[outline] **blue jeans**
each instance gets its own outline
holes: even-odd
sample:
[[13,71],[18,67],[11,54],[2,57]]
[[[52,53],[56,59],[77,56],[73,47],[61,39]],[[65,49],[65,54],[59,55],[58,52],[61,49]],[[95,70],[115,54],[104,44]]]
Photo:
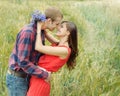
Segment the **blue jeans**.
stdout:
[[6,84],[8,89],[9,95],[10,96],[26,96],[27,90],[28,92],[28,88],[29,82],[28,84],[29,80],[28,82],[27,77],[25,78],[18,77],[10,74],[8,72],[6,75]]

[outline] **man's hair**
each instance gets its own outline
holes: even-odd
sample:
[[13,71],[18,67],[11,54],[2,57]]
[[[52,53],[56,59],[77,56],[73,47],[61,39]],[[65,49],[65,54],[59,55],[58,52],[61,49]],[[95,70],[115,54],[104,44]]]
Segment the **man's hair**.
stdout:
[[63,15],[60,11],[60,10],[54,7],[50,7],[46,9],[45,12],[46,19],[51,18],[52,21],[55,21],[57,17],[59,17],[63,18]]

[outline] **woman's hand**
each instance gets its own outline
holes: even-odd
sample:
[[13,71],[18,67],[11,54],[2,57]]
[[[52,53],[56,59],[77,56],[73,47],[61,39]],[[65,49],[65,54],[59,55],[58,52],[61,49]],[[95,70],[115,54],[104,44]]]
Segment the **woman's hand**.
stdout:
[[37,33],[39,34],[41,32],[42,22],[37,22]]
[[43,26],[44,22],[37,22],[37,33],[39,34],[40,33]]

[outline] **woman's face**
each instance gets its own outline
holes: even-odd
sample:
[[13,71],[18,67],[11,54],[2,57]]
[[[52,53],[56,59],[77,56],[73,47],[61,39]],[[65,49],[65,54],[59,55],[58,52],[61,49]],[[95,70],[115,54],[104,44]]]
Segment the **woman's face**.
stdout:
[[69,33],[66,26],[66,23],[62,23],[59,27],[57,33],[56,34],[58,37],[62,37],[68,35]]

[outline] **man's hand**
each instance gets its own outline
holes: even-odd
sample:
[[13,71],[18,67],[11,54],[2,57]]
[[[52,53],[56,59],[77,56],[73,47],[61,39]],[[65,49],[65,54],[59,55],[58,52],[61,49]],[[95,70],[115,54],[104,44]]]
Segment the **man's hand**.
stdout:
[[48,72],[48,77],[44,80],[49,83],[50,83],[51,77],[51,72],[50,72],[45,69],[41,67],[38,67],[44,71]]
[[48,73],[48,78],[44,80],[49,83],[50,83],[51,77],[51,72],[47,71]]

